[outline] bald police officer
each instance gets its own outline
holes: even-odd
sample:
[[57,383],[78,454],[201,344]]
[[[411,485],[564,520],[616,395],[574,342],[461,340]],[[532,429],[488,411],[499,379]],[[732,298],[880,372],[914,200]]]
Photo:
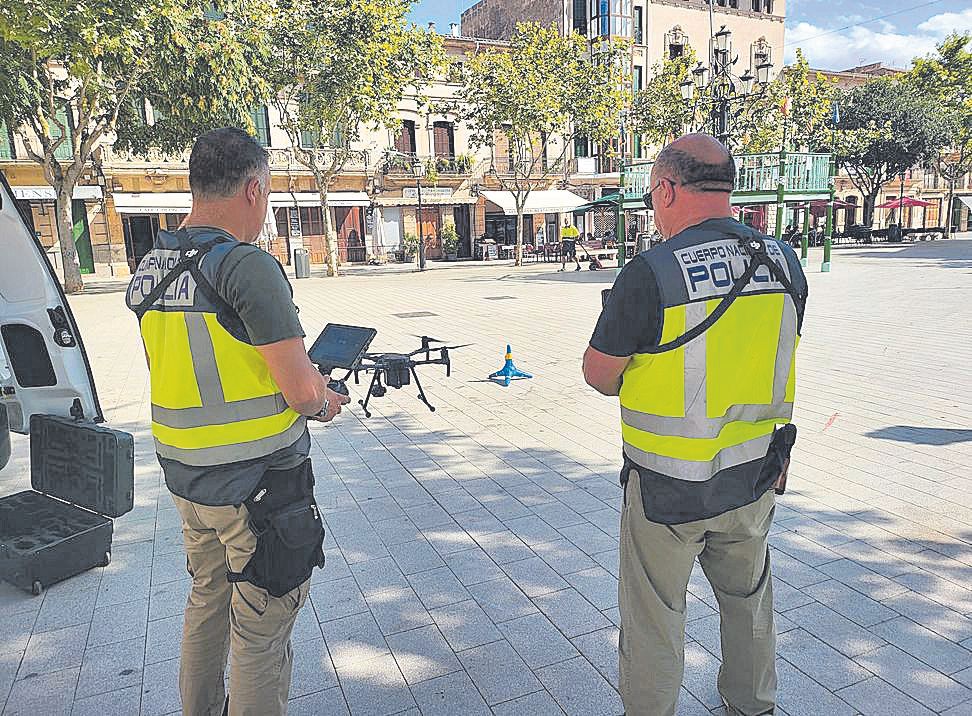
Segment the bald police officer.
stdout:
[[[793,429],[776,429],[791,420],[795,382],[794,359],[805,304],[806,280],[791,248],[761,235],[731,218],[730,197],[735,177],[734,161],[723,145],[706,135],[686,135],[664,149],[653,166],[646,202],[665,241],[638,256],[623,269],[607,299],[584,357],[585,380],[599,392],[620,397],[624,451],[624,502],[621,519],[619,601],[621,614],[620,691],[628,716],[673,716],[683,673],[686,588],[697,558],[720,605],[723,661],[717,684],[728,715],[753,716],[773,713],[776,698],[775,643],[768,535],[774,512],[774,484],[786,469]],[[754,260],[751,248],[777,267],[760,264],[738,296],[726,298]]]

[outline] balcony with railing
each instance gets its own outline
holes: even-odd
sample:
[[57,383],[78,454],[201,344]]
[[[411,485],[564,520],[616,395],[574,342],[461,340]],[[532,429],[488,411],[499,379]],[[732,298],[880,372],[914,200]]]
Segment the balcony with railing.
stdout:
[[[737,172],[733,197],[733,204],[758,203],[768,203],[776,200],[780,179],[780,155],[776,153],[740,155],[736,157]],[[787,153],[784,169],[784,197],[789,201],[826,198],[829,193],[830,154]],[[649,188],[648,184],[652,163],[628,165],[625,170],[624,191],[625,201],[639,201]]]
[[382,164],[382,172],[385,176],[394,177],[414,177],[417,173],[422,176],[426,176],[434,172],[440,176],[467,176],[472,173],[476,163],[475,157],[471,155],[461,154],[453,156],[433,156],[396,152],[386,152]]
[[491,162],[491,172],[499,176],[539,177],[549,172],[555,172],[563,168],[563,162],[544,157],[518,159],[513,157],[503,156],[495,156]]

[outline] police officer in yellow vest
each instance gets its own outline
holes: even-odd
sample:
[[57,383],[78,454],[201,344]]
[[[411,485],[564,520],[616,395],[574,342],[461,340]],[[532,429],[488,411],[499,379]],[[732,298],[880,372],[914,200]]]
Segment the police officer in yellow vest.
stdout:
[[[312,568],[323,566],[323,523],[314,499],[307,417],[329,422],[348,399],[327,389],[327,381],[308,360],[288,280],[275,259],[252,244],[265,222],[271,181],[267,154],[252,137],[237,128],[222,128],[199,136],[188,161],[193,207],[179,231],[161,231],[131,281],[126,301],[138,317],[150,371],[152,432],[166,483],[180,512],[192,588],[186,605],[179,680],[184,715],[270,716],[285,713],[291,675],[290,635],[298,612],[307,598]],[[233,651],[228,698],[224,690],[224,674],[229,651]]]
[[773,714],[776,699],[775,642],[768,536],[774,510],[774,485],[784,470],[796,430],[790,425],[795,385],[794,359],[806,299],[806,280],[791,248],[765,237],[732,219],[729,200],[735,176],[733,160],[721,143],[706,135],[686,135],[663,149],[653,167],[646,202],[665,241],[627,263],[607,298],[584,359],[585,380],[603,394],[620,396],[624,461],[624,502],[621,516],[619,602],[621,615],[620,690],[628,716],[673,716],[683,674],[686,588],[697,558],[720,604],[723,661],[717,685],[729,716]]

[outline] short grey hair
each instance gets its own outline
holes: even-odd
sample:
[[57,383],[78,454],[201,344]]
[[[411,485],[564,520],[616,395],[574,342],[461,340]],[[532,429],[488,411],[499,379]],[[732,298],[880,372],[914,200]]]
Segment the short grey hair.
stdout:
[[228,198],[237,194],[245,183],[252,179],[259,180],[262,191],[266,192],[269,173],[269,155],[254,138],[239,128],[224,127],[201,134],[194,143],[189,162],[189,182],[193,196],[202,199]]
[[660,152],[655,162],[655,171],[676,181],[690,190],[718,192],[731,192],[734,187],[736,175],[735,161],[727,148],[723,159],[714,163],[705,162],[685,150],[669,145]]

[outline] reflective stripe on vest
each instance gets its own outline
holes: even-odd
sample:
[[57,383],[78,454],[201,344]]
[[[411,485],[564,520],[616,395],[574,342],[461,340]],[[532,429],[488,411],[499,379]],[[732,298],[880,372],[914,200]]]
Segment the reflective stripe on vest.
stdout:
[[[683,481],[707,481],[724,469],[759,459],[765,455],[775,426],[791,420],[795,381],[796,309],[790,296],[779,292],[740,296],[710,329],[680,348],[656,355],[635,355],[626,369],[620,395],[624,451],[633,462],[663,475]],[[717,298],[664,308],[661,343],[672,340],[703,321],[721,300]]]
[[234,337],[219,322],[214,308],[203,304],[204,299],[194,292],[195,304],[185,310],[166,310],[163,299],[144,314],[139,325],[150,364],[152,415],[152,428],[158,455],[192,466],[220,465],[267,456],[296,442],[305,429],[305,420],[287,405],[262,356],[253,346]]

